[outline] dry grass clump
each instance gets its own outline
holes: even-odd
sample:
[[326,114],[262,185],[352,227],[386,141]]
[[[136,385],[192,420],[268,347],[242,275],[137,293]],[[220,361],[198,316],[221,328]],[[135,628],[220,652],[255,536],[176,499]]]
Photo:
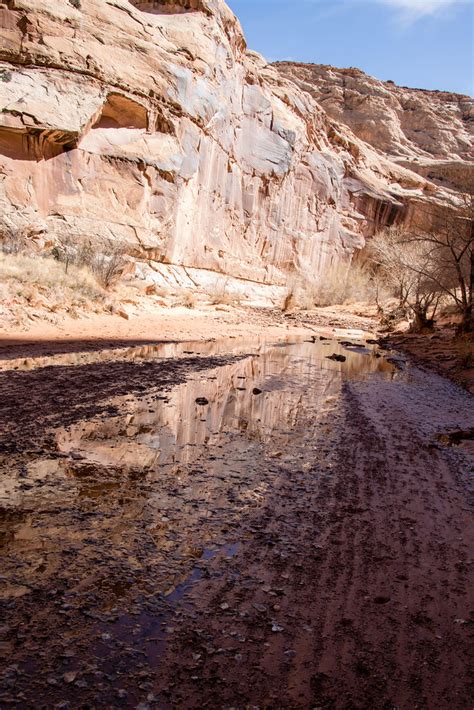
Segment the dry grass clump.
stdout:
[[364,267],[356,263],[349,264],[341,263],[332,266],[320,276],[319,282],[308,285],[296,280],[289,287],[282,306],[285,312],[294,308],[306,310],[316,307],[321,307],[359,302],[372,303],[376,302],[380,292],[380,286],[369,271]]
[[227,305],[229,306],[235,304],[237,299],[233,298],[230,294],[223,292],[217,292],[210,295],[210,303],[213,305]]
[[240,296],[236,294],[232,295],[229,290],[229,280],[225,279],[217,284],[215,290],[210,295],[210,303],[213,305],[218,305],[237,306],[241,305],[241,300]]
[[0,252],[0,300],[4,308],[9,310],[19,321],[23,320],[27,311],[30,315],[36,311],[38,315],[43,314],[64,312],[77,316],[82,311],[92,311],[105,310],[108,306],[109,295],[98,283],[93,274],[83,268],[70,266],[66,272],[63,265],[52,258],[33,257],[22,254],[5,254]]
[[[119,240],[103,239],[96,238],[93,243],[84,237],[71,236],[63,237],[43,255],[53,258],[64,265],[64,269],[67,273],[71,266],[89,270],[103,288],[108,289],[117,283],[125,270],[127,265],[126,252],[126,244]],[[34,251],[34,237],[38,235],[38,229],[32,226],[16,227],[3,222],[0,226],[0,251],[6,254],[17,255],[21,254],[28,255]],[[39,232],[44,235],[44,230]]]
[[284,296],[281,308],[285,312],[296,310],[309,310],[316,305],[312,287],[306,287],[298,281],[293,281],[288,287],[287,293]]
[[324,306],[344,304],[358,302],[374,302],[377,297],[377,286],[372,275],[363,267],[355,263],[349,264],[339,264],[332,267],[323,275],[319,283],[314,289],[312,295],[317,306]]
[[173,304],[174,307],[182,307],[190,309],[196,308],[197,300],[195,296],[192,292],[188,291],[184,291],[179,294]]

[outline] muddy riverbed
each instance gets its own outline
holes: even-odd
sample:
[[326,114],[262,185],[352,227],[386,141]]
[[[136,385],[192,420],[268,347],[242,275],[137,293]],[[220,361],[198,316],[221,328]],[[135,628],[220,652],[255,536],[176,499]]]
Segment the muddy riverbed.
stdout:
[[474,414],[471,397],[443,378],[417,370],[395,354],[381,351],[355,334],[350,343],[317,337],[274,343],[235,340],[133,347],[5,360],[0,364],[0,597],[1,707],[40,708],[402,708],[471,708],[473,610],[472,437]]

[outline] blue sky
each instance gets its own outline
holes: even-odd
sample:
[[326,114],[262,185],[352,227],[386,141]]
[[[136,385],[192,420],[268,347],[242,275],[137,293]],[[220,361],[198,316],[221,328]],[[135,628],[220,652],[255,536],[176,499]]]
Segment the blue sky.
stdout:
[[448,90],[474,95],[473,62],[474,0],[226,0],[241,21],[250,48],[260,52],[270,61],[287,60],[329,64],[340,67],[355,66],[382,80],[392,80],[401,85],[423,88]]

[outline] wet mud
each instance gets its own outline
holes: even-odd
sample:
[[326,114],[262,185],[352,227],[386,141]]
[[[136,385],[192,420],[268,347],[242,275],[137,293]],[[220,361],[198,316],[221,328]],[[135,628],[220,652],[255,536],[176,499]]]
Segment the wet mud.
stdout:
[[404,333],[389,335],[389,341],[393,347],[403,351],[418,366],[438,373],[450,379],[474,395],[474,337],[471,333],[460,337],[453,327],[439,327],[435,332],[419,334]]
[[0,547],[1,553],[0,706],[28,708],[407,708],[471,708],[472,608],[472,450],[452,441],[452,431],[473,431],[474,413],[469,395],[436,375],[422,372],[397,358],[397,368],[367,342],[311,339],[307,342],[255,343],[232,341],[178,345],[148,345],[92,352],[64,353],[4,360],[0,374]]

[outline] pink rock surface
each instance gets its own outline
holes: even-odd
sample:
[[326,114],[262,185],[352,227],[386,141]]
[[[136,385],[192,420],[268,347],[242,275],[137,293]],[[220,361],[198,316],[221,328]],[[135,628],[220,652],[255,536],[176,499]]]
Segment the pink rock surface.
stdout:
[[[383,91],[374,88],[369,77],[358,79],[367,103],[358,122],[348,120],[349,109],[341,104],[337,70],[326,68],[302,76],[303,69],[269,65],[261,56],[248,50],[238,21],[222,0],[181,0],[173,2],[141,2],[137,0],[82,0],[77,8],[68,0],[10,0],[0,2],[0,208],[10,224],[42,226],[54,238],[118,239],[126,243],[140,270],[162,282],[203,285],[223,275],[244,282],[282,288],[291,279],[315,280],[335,259],[348,259],[378,227],[404,218],[427,226],[431,209],[444,202],[453,185],[431,180],[422,159],[448,165],[462,173],[469,157],[469,138],[463,117],[467,97],[453,97],[451,109],[443,99],[433,104],[430,94],[411,92],[400,110],[401,89],[385,84]],[[438,155],[416,142],[405,115],[411,112],[410,101],[417,105],[415,112],[446,138]],[[399,122],[384,109],[390,103]],[[324,81],[333,92],[325,98]],[[447,135],[453,121],[456,135]]]
[[471,97],[450,92],[407,88],[397,86],[391,81],[380,81],[355,68],[339,69],[323,65],[282,62],[274,65],[285,76],[293,80],[302,89],[310,93],[332,118],[350,128],[357,136],[394,161],[440,184],[457,189],[472,183],[474,168],[474,101]]

